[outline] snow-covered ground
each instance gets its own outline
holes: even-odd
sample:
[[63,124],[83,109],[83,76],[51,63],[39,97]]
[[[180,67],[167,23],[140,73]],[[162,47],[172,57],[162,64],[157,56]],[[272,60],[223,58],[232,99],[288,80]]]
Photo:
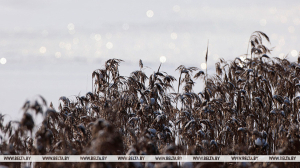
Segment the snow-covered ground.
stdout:
[[[162,0],[145,1],[141,0],[121,0],[80,2],[69,0],[58,0],[46,1],[36,0],[20,1],[14,0],[8,1],[0,0],[0,113],[8,115],[7,119],[20,119],[22,115],[21,108],[26,99],[33,99],[39,94],[45,97],[48,103],[52,102],[57,108],[59,96],[71,97],[79,94],[83,95],[92,89],[92,71],[103,67],[105,61],[110,58],[119,58],[125,61],[120,67],[122,75],[128,76],[130,72],[139,68],[137,63],[141,58],[145,66],[151,67],[146,70],[149,74],[158,68],[161,56],[165,56],[166,60],[161,69],[172,75],[177,76],[176,68],[180,65],[203,67],[205,59],[204,55],[209,39],[209,50],[208,67],[210,75],[214,73],[214,64],[220,57],[230,61],[241,55],[246,54],[248,41],[251,33],[258,30],[266,33],[270,38],[272,44],[264,43],[271,48],[275,46],[272,56],[281,57],[287,55],[289,60],[296,61],[300,47],[300,2],[296,0],[287,2],[279,1],[226,1]],[[198,89],[202,87],[201,81],[196,81]]]

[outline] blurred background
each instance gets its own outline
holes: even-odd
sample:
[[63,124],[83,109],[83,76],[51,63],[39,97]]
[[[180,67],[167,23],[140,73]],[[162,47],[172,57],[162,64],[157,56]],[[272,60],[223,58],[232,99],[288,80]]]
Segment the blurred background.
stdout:
[[[74,95],[83,95],[87,92],[92,90],[92,72],[96,69],[103,68],[106,60],[112,58],[119,58],[125,61],[121,65],[121,75],[129,76],[130,72],[139,69],[138,62],[142,59],[148,75],[157,69],[161,61],[164,62],[161,69],[178,78],[179,73],[174,70],[180,65],[195,66],[204,69],[208,67],[209,75],[213,75],[216,61],[220,58],[231,60],[246,53],[250,35],[255,31],[262,31],[270,37],[271,43],[264,42],[269,48],[273,48],[271,57],[287,57],[291,61],[296,61],[300,48],[299,30],[300,24],[300,2],[296,0],[287,1],[271,0],[262,0],[243,1],[237,0],[227,1],[167,0],[153,0],[149,1],[141,0],[112,0],[108,1],[100,0],[87,2],[68,0],[28,0],[24,1],[18,0],[0,0],[0,113],[7,115],[6,119],[11,120],[21,119],[22,115],[21,108],[25,101],[34,99],[41,94],[47,101],[49,106],[51,101],[57,110],[60,95],[75,99]],[[205,55],[208,39],[209,41],[209,50],[208,65],[205,64]],[[197,80],[196,89],[201,90],[203,81]]]

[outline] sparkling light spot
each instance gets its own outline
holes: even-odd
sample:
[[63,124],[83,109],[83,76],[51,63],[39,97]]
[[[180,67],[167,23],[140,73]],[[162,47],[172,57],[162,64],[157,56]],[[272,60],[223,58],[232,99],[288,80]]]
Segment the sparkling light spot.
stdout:
[[78,44],[79,43],[79,39],[78,38],[74,38],[73,40],[73,44]]
[[146,13],[147,17],[151,18],[152,16],[153,18],[154,12],[152,10],[148,10]]
[[202,63],[201,66],[202,69],[206,69],[207,66],[206,63]]
[[173,5],[173,11],[175,12],[179,12],[180,10],[180,6],[179,5],[175,5],[174,7]]
[[288,30],[290,33],[294,33],[295,29],[293,26],[290,26],[288,29]]
[[298,53],[297,50],[292,50],[291,53],[292,56],[295,57],[299,54]]
[[69,30],[74,30],[75,28],[74,24],[73,23],[69,23],[67,27]]
[[100,34],[96,34],[95,33],[94,38],[96,41],[100,41],[101,39],[101,35]]
[[46,53],[47,50],[46,47],[42,46],[43,47],[40,47],[39,51],[41,51],[39,52],[43,54]]
[[5,65],[7,61],[6,58],[1,58],[0,60],[0,64],[4,65],[4,63]]
[[178,36],[177,37],[177,33],[173,33],[175,32],[171,33],[171,39],[176,40]]
[[113,47],[113,43],[109,42],[108,43],[107,41],[106,46],[108,49],[112,49]]
[[61,52],[56,52],[55,55],[56,58],[60,58],[61,56]]
[[66,43],[68,44],[65,44],[65,49],[67,50],[71,50],[72,46],[70,43]]
[[122,25],[122,29],[124,30],[128,30],[129,28],[129,24],[126,23]]
[[166,62],[166,57],[165,56],[161,56],[160,59],[161,64],[162,63]]
[[261,19],[260,21],[260,25],[263,26],[265,26],[267,23],[266,19]]

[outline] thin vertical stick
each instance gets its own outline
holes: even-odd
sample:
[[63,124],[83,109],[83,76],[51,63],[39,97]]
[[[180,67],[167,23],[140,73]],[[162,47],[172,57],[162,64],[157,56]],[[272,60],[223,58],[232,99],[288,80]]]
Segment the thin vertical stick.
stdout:
[[206,67],[205,82],[205,98],[209,103],[209,97],[207,89],[207,67],[208,53],[209,40],[208,39],[207,48],[205,60],[206,62]]
[[208,52],[209,41],[208,39],[207,48],[205,60],[206,62],[206,87],[207,85],[207,66]]

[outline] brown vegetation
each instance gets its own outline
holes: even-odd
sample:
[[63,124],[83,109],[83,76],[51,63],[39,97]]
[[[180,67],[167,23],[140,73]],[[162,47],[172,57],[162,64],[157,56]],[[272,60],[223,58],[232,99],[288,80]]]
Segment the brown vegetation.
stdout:
[[[52,105],[48,107],[44,98],[40,97],[34,102],[27,101],[23,106],[24,116],[20,122],[11,121],[3,126],[4,115],[0,115],[0,129],[1,135],[0,154],[23,155],[43,155],[48,154],[63,155],[98,155],[121,155],[125,154],[132,155],[136,154],[151,155],[161,154],[184,155],[211,155],[215,154],[220,155],[250,154],[255,155],[298,155],[300,150],[299,133],[299,115],[300,101],[299,92],[300,64],[283,59],[277,58],[270,58],[267,54],[271,51],[262,44],[262,37],[269,41],[268,36],[261,32],[255,32],[248,41],[251,45],[251,57],[243,61],[239,57],[229,63],[222,59],[216,63],[216,74],[208,78],[206,73],[195,67],[186,67],[181,65],[176,69],[181,74],[178,81],[174,77],[158,70],[149,76],[144,73],[142,60],[139,64],[140,69],[131,73],[129,77],[120,76],[118,68],[122,60],[118,59],[110,59],[106,61],[104,69],[98,69],[93,72],[93,91],[83,96],[77,96],[73,101],[64,96],[59,99],[61,103],[57,111]],[[160,163],[125,163],[36,163],[34,167],[178,167],[177,163],[164,164]],[[274,167],[291,166],[294,164],[278,163],[253,163],[241,164],[233,163],[203,164],[194,163],[186,165],[197,167],[235,167],[239,166],[252,167]],[[195,93],[193,89],[197,78],[206,80],[203,92]],[[43,115],[43,121],[35,133],[32,133],[35,123],[33,117],[37,115]],[[20,164],[2,163],[11,167],[19,167]],[[174,91],[173,84],[176,80],[178,84],[178,90]]]

